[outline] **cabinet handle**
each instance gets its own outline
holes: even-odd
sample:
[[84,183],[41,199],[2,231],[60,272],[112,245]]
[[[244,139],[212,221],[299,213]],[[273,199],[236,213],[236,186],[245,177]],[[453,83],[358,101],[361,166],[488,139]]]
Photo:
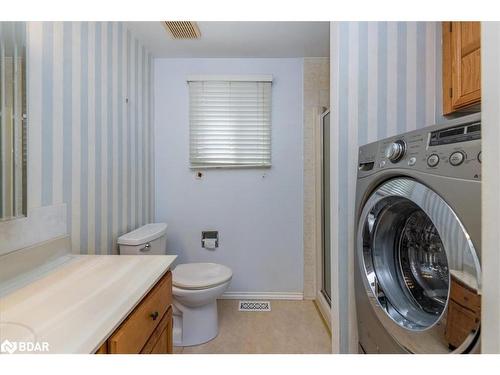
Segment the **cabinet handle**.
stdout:
[[154,322],[158,317],[159,313],[156,311],[152,313],[151,312],[150,316]]

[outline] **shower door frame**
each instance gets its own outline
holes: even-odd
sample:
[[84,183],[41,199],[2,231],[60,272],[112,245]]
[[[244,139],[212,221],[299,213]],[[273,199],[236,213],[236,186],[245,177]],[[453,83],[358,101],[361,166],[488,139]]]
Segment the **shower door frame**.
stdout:
[[317,167],[316,172],[316,201],[318,205],[316,210],[317,214],[316,220],[317,224],[316,241],[317,245],[316,287],[316,298],[317,304],[321,312],[331,329],[331,297],[324,290],[325,283],[324,282],[324,225],[324,156],[324,118],[330,113],[330,109],[323,109],[318,115],[317,126],[318,132],[315,140],[316,148]]

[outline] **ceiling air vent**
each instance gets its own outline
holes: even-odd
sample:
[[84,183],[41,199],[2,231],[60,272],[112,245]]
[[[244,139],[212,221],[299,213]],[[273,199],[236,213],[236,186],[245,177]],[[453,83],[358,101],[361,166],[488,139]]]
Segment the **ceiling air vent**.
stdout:
[[174,39],[196,39],[200,38],[201,34],[196,22],[182,21],[164,21],[164,25],[166,29],[170,32]]

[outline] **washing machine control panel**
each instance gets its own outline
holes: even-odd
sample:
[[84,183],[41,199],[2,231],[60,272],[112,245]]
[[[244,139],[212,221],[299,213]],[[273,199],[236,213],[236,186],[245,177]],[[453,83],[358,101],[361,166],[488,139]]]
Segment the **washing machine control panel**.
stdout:
[[360,147],[359,154],[359,167],[358,176],[363,176],[383,170],[398,169],[407,169],[420,171],[428,173],[460,178],[481,180],[481,125],[480,114],[474,114],[454,120],[444,125],[436,125],[389,138]]

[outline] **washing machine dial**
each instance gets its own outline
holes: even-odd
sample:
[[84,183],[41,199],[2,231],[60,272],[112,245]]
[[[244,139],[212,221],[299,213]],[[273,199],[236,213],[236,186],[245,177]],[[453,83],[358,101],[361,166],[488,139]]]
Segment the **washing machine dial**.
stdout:
[[405,141],[401,140],[397,140],[388,146],[385,151],[385,156],[393,163],[395,163],[402,159],[405,154],[406,150],[406,145]]

